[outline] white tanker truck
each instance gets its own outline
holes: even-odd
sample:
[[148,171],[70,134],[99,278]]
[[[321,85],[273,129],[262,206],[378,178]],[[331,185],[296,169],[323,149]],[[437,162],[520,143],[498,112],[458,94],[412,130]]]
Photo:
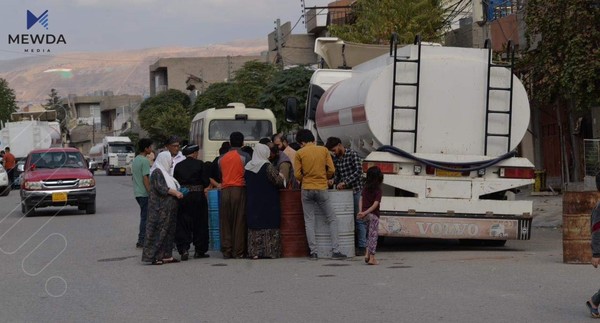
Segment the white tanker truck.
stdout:
[[[491,49],[458,48],[422,43],[417,39],[413,45],[399,47],[392,42],[388,53],[373,55],[373,48],[365,53],[361,44],[355,52],[351,45],[336,38],[318,38],[314,50],[330,66],[349,65],[348,62],[363,62],[348,69],[318,69],[311,78],[304,122],[305,128],[311,129],[319,141],[334,136],[364,157],[363,171],[377,164],[385,174],[379,231],[380,236],[477,240],[500,246],[510,239],[526,240],[531,237],[532,201],[514,201],[513,190],[533,183],[534,166],[528,159],[516,157],[514,152],[526,133],[530,114],[528,99],[522,83],[512,73],[512,65],[498,65],[491,62]],[[294,119],[296,103],[291,99],[286,109],[286,118]]]

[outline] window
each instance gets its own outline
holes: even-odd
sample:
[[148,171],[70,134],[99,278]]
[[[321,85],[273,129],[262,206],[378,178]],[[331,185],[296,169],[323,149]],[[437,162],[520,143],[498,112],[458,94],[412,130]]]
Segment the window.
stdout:
[[112,144],[110,145],[109,146],[109,152],[112,153],[135,153],[133,145],[129,144]]
[[272,125],[270,121],[266,120],[212,120],[209,125],[209,140],[224,140],[228,141],[231,133],[237,131],[241,132],[244,136],[244,140],[252,140],[256,141],[261,138],[270,136],[272,133]]
[[46,152],[42,153],[36,153],[32,154],[31,159],[31,164],[34,164],[36,168],[40,169],[43,168],[85,168],[85,164],[83,158],[81,154],[77,152]]

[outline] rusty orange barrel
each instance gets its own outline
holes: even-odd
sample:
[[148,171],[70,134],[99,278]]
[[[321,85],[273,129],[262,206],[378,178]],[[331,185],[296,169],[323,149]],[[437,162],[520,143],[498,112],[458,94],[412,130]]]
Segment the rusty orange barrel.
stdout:
[[593,209],[600,200],[600,192],[587,191],[583,192],[564,192],[563,197],[563,263],[588,264],[591,262],[591,238],[590,225],[591,213]]
[[304,257],[308,256],[308,245],[306,237],[301,198],[301,190],[280,190],[281,216],[281,222],[280,227],[282,251],[282,257]]

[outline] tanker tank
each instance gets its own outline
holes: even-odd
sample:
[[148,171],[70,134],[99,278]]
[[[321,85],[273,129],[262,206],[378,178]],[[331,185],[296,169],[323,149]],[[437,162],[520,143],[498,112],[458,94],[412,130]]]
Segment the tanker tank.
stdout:
[[[486,108],[488,65],[488,49],[463,48],[421,45],[420,64],[401,62],[396,63],[396,82],[409,83],[418,83],[418,98],[416,86],[395,86],[395,106],[414,106],[418,103],[418,110],[398,109],[392,114],[394,58],[385,54],[354,67],[350,77],[333,85],[325,91],[318,104],[315,119],[319,138],[338,137],[364,155],[383,145],[391,145],[391,128],[406,130],[414,129],[417,117],[417,140],[414,148],[414,133],[395,131],[392,145],[410,153],[481,156],[498,156],[516,148],[526,134],[530,116],[529,103],[525,89],[519,79],[506,68],[491,68],[490,87],[509,88],[511,77],[513,82],[512,103],[512,118],[506,113],[494,113],[489,116],[488,133],[508,133],[510,124],[510,145],[505,137],[488,137],[487,155],[484,148],[486,139]],[[508,111],[511,91],[489,91],[489,110]],[[418,57],[419,45],[409,45],[398,49],[398,56],[413,59]],[[420,74],[416,71],[420,65]]]

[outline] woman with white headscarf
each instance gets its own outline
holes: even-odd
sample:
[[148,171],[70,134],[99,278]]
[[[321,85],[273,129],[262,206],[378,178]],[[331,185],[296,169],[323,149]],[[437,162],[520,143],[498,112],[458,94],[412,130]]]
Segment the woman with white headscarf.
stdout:
[[281,256],[280,225],[280,212],[279,189],[284,187],[283,178],[272,164],[269,162],[270,150],[268,146],[261,144],[257,144],[254,148],[252,159],[245,167],[246,197],[246,212],[248,232],[248,257],[253,259],[264,258],[277,258]]
[[169,151],[164,151],[158,154],[154,164],[155,168],[150,175],[150,189],[148,207],[148,215],[142,260],[144,262],[148,262],[154,265],[160,265],[164,263],[180,262],[172,256],[173,243],[176,225],[176,219],[178,203],[177,200],[183,198],[183,194],[179,190],[180,186],[170,173],[172,162],[172,157]]

